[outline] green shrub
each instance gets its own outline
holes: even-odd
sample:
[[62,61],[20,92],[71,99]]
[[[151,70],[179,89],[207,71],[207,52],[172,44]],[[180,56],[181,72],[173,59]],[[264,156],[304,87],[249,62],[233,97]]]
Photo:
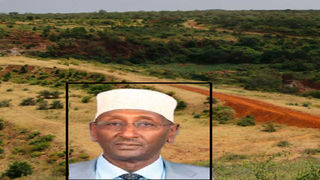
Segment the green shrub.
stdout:
[[275,126],[272,122],[268,122],[264,124],[263,123],[263,127],[262,131],[267,132],[276,132]]
[[178,103],[176,109],[177,111],[185,109],[187,106],[187,104],[183,101],[178,99]]
[[21,162],[15,161],[14,163],[10,165],[8,170],[6,170],[6,172],[4,174],[9,177],[13,179],[13,178],[17,178],[22,176],[26,176],[32,174],[32,167],[26,162]]
[[85,153],[83,153],[79,155],[80,160],[81,159],[84,159],[85,160],[89,158],[89,155]]
[[175,92],[171,91],[167,92],[166,94],[170,96],[174,96],[175,94]]
[[2,130],[4,128],[5,124],[3,120],[4,119],[0,119],[0,130]]
[[35,102],[34,98],[26,98],[25,100],[24,98],[20,104],[21,106],[25,106],[34,105],[36,104],[36,100]]
[[47,160],[48,163],[53,163],[59,159],[59,155],[58,157],[57,153],[53,153],[49,154],[49,156]]
[[11,73],[9,72],[5,73],[2,77],[3,82],[4,81],[8,81],[11,77]]
[[32,139],[40,134],[41,133],[37,131],[32,133],[27,137],[30,139]]
[[192,117],[195,118],[200,118],[202,116],[200,114],[196,114]]
[[40,143],[44,142],[48,142],[52,141],[55,136],[50,134],[48,135],[41,136],[34,140],[29,143],[30,145],[31,143],[31,145]]
[[44,152],[34,151],[36,152],[32,152],[30,156],[32,157],[30,158],[33,158],[41,156],[43,153]]
[[105,91],[110,90],[112,89],[114,85],[110,84],[102,84],[98,85],[93,85],[89,86],[90,88],[88,91],[89,94],[93,94],[96,95],[101,92]]
[[[212,104],[217,104],[219,101],[213,97],[212,98]],[[209,104],[210,102],[210,97],[207,97],[206,100],[207,101],[203,103],[205,104]]]
[[0,108],[3,107],[9,107],[10,105],[10,101],[12,100],[8,99],[10,100],[4,100],[0,101]]
[[4,149],[2,148],[0,148],[0,154],[3,154],[4,153]]
[[217,106],[213,108],[213,120],[217,120],[220,124],[224,124],[231,120],[233,120],[235,116],[235,113],[233,109],[229,106],[217,105]]
[[88,103],[90,101],[91,97],[89,96],[84,96],[81,101],[83,103]]
[[312,104],[309,102],[305,102],[301,104],[303,105],[301,106],[306,107],[308,107]]
[[27,73],[27,65],[25,65],[21,67],[19,72],[20,74]]
[[38,98],[51,99],[55,99],[59,98],[59,95],[63,93],[60,93],[62,92],[56,91],[51,92],[47,90],[42,90],[44,91],[41,91],[37,94],[39,94]]
[[242,126],[253,126],[255,125],[255,121],[253,116],[252,115],[248,115],[245,117],[241,118],[239,122],[237,122],[237,125]]
[[38,105],[37,109],[40,110],[47,110],[48,108],[48,102],[43,100],[44,101],[40,101],[38,104]]
[[40,142],[36,144],[34,144],[32,145],[32,149],[30,149],[34,152],[35,151],[42,151],[46,149],[50,146],[50,142]]
[[219,158],[219,160],[226,161],[233,161],[242,160],[247,158],[247,155],[239,154],[227,153],[225,154]]
[[304,150],[304,153],[311,155],[316,155],[314,154],[320,153],[320,149],[318,148],[308,148]]
[[319,98],[320,100],[320,91],[318,90],[316,91],[309,91],[302,94],[302,96],[307,97],[312,96],[310,97]]
[[248,78],[244,83],[244,88],[248,90],[252,90],[267,91],[279,91],[281,88],[282,84],[282,80],[280,76],[278,76],[271,74],[261,74],[259,75],[253,76]]
[[49,109],[62,109],[63,108],[63,104],[59,101],[53,101],[50,105]]
[[287,141],[281,141],[276,144],[278,147],[286,147],[290,146],[290,143]]

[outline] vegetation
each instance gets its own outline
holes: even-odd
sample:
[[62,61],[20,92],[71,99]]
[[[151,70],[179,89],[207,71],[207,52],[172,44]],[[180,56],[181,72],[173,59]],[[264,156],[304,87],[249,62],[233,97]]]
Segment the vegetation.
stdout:
[[0,108],[3,107],[9,107],[10,105],[10,101],[12,100],[8,99],[10,100],[1,100],[0,103]]
[[81,100],[82,103],[88,103],[90,101],[91,97],[89,96],[84,96]]
[[253,126],[255,125],[255,121],[253,116],[251,115],[247,115],[246,117],[242,117],[240,120],[240,121],[237,122],[237,125],[242,126]]
[[32,174],[32,168],[27,162],[23,162],[15,161],[14,163],[10,165],[8,170],[4,173],[4,175],[9,177],[13,179],[16,178],[23,176],[26,176]]
[[276,132],[276,129],[274,123],[270,122],[268,122],[262,125],[263,128],[262,131],[267,132]]
[[233,109],[229,106],[217,105],[217,106],[213,108],[213,120],[215,120],[219,122],[220,124],[224,124],[231,120],[233,120],[235,117],[235,113]]
[[25,106],[34,105],[36,104],[36,100],[35,102],[34,98],[26,98],[25,100],[24,98],[20,104],[21,106]]

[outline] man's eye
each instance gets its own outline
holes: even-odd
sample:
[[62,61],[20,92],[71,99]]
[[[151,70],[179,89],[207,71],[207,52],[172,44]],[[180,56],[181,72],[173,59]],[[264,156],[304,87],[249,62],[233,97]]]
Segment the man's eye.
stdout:
[[137,126],[142,127],[151,127],[155,126],[155,124],[147,122],[141,122],[137,123]]
[[106,126],[122,126],[122,123],[112,122],[108,123],[106,123]]

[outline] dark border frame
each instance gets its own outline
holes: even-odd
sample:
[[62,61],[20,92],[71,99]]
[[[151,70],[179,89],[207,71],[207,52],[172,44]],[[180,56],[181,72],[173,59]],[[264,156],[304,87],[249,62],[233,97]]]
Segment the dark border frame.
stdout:
[[69,84],[204,84],[209,85],[209,93],[210,101],[209,99],[210,105],[209,106],[210,116],[209,114],[210,120],[209,126],[210,140],[210,157],[209,161],[210,167],[210,179],[213,179],[213,143],[212,145],[213,139],[213,130],[212,125],[213,121],[212,116],[212,93],[213,95],[212,88],[212,82],[74,82],[70,81],[72,82],[66,82],[65,90],[66,96],[65,95],[66,107],[66,115],[65,113],[66,119],[66,179],[69,179],[69,148],[68,146],[69,134],[68,135],[69,130]]

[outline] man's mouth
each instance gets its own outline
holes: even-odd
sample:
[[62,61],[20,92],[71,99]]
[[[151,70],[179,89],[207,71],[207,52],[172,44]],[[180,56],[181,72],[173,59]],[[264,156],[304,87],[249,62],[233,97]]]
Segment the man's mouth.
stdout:
[[136,149],[142,146],[142,144],[132,143],[115,143],[115,144],[119,149],[126,150],[131,150]]

